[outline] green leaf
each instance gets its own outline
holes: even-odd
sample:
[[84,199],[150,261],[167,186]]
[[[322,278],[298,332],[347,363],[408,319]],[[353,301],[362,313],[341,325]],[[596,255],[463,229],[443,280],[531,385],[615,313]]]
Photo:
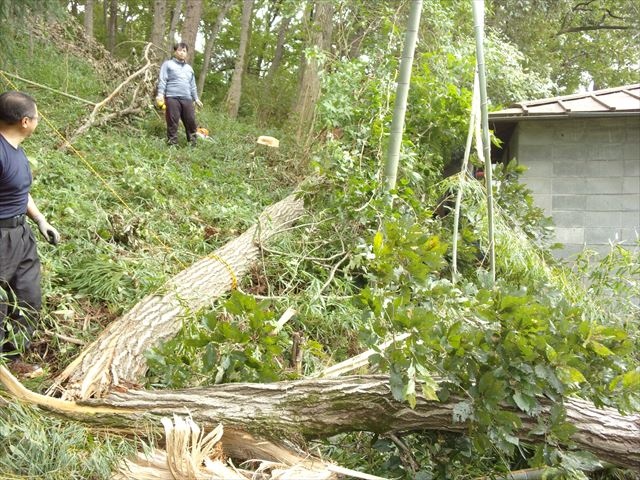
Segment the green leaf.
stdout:
[[557,368],[557,373],[558,377],[564,384],[568,385],[575,384],[579,384],[587,381],[584,375],[580,371],[573,367],[569,366],[562,366]]
[[594,341],[591,341],[590,344],[591,348],[599,355],[603,357],[606,357],[614,354],[613,353],[609,348],[598,342]]
[[472,404],[466,401],[457,403],[452,410],[453,423],[462,423],[472,418],[474,410]]
[[376,256],[377,257],[381,256],[382,252],[383,244],[383,235],[381,231],[377,231],[373,239],[373,252]]
[[522,392],[516,392],[512,397],[517,406],[523,411],[528,414],[532,414],[537,407],[537,403],[535,398]]
[[596,456],[589,452],[583,451],[568,451],[564,452],[559,452],[563,461],[561,461],[563,467],[570,469],[588,472],[598,470],[603,468],[603,464]]
[[395,400],[400,401],[404,401],[404,397],[405,389],[404,380],[402,377],[402,375],[393,369],[391,369],[389,378],[391,390],[393,396]]

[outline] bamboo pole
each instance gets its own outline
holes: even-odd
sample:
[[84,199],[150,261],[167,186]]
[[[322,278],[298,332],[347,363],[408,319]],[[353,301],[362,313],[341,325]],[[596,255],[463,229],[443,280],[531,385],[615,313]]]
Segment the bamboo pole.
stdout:
[[459,181],[454,211],[454,221],[452,245],[452,282],[456,283],[458,278],[457,259],[457,252],[460,212],[462,199],[463,183],[467,179],[468,165],[473,138],[473,134],[478,120],[478,109],[479,97],[478,93],[479,87],[478,82],[478,75],[476,70],[474,77],[474,83],[472,97],[472,102],[468,132],[462,166],[459,175]]
[[385,179],[385,190],[389,191],[395,188],[401,146],[405,121],[406,107],[415,48],[422,7],[422,0],[413,0],[411,6],[400,66],[399,78],[397,88],[390,134],[390,139],[384,173]]
[[489,133],[485,67],[484,52],[483,46],[484,38],[484,0],[472,0],[476,47],[476,52],[481,104],[481,118],[483,138],[482,139],[484,155],[487,199],[488,236],[489,246],[488,251],[492,281],[495,282],[496,273],[495,268],[494,215],[492,185],[492,170],[490,140]]

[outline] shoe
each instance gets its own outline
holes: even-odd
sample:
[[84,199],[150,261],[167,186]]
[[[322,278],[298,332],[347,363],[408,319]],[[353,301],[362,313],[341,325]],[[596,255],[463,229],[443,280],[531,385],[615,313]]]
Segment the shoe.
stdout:
[[15,375],[15,376],[25,378],[35,378],[44,374],[42,367],[36,364],[30,364],[23,361],[19,359],[16,359],[11,361],[8,365],[9,371]]

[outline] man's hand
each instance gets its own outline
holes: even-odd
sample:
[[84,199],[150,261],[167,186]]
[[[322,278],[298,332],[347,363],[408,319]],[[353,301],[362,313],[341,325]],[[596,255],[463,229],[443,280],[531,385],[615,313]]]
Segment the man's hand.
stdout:
[[157,107],[163,110],[166,109],[165,101],[163,96],[159,96],[155,99]]
[[203,107],[203,103],[198,99],[199,100],[195,100],[195,104],[198,108],[202,108]]
[[49,224],[44,216],[39,216],[34,220],[38,227],[41,233],[50,244],[55,245],[59,244],[60,238],[60,234],[53,226]]

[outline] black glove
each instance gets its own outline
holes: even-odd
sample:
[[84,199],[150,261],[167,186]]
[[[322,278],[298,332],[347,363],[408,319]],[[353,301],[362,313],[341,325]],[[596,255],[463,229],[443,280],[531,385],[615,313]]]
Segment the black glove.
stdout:
[[60,234],[53,226],[49,224],[44,216],[41,216],[34,220],[38,227],[41,233],[50,244],[55,245],[59,244],[60,238]]

